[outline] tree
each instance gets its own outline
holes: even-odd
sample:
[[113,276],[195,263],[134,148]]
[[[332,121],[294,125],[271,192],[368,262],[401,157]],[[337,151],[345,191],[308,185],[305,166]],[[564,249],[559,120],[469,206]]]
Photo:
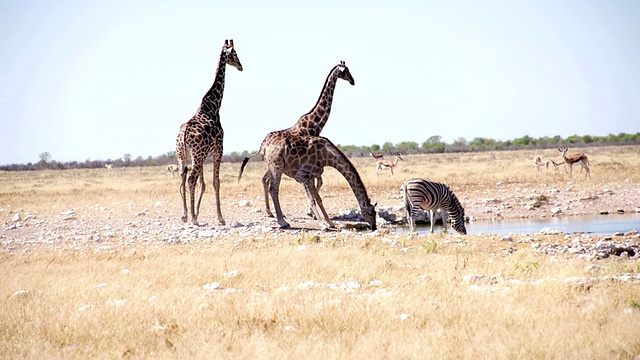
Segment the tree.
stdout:
[[39,155],[39,157],[41,162],[45,164],[49,162],[51,159],[51,154],[48,152],[44,152]]
[[131,161],[132,155],[128,153],[126,153],[125,155],[124,153],[123,159],[124,157],[124,161],[127,166],[129,166],[129,165]]
[[392,153],[394,149],[394,145],[390,142],[387,142],[383,144],[382,149],[388,153]]
[[443,153],[445,148],[445,144],[442,140],[442,137],[438,135],[434,135],[434,136],[429,137],[426,141],[422,143],[421,147],[423,150],[428,152]]

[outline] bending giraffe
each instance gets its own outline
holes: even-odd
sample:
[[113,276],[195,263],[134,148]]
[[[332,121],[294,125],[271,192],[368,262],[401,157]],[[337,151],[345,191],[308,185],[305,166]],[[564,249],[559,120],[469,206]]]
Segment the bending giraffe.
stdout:
[[588,158],[585,154],[581,152],[579,153],[575,153],[567,155],[568,148],[564,147],[565,148],[558,148],[559,152],[560,151],[565,162],[569,168],[570,178],[572,178],[572,168],[573,164],[578,163],[583,167],[586,171],[585,177],[590,177],[590,173],[589,162]]
[[[328,216],[325,210],[314,180],[321,176],[326,166],[332,167],[342,174],[349,184],[356,198],[364,218],[372,230],[376,230],[376,217],[375,206],[371,202],[361,178],[356,169],[344,154],[329,140],[323,137],[291,135],[287,137],[280,137],[278,141],[272,142],[265,156],[265,161],[268,167],[269,181],[269,191],[274,203],[278,223],[283,229],[290,226],[284,219],[279,200],[279,187],[282,174],[289,176],[304,186],[311,209],[323,228],[331,228],[335,226]],[[239,179],[241,178],[246,162],[240,168]]]
[[[234,48],[233,40],[225,40],[220,56],[213,84],[204,96],[200,106],[194,116],[180,127],[180,131],[177,138],[176,147],[176,154],[179,164],[181,180],[180,190],[183,206],[182,222],[187,222],[188,218],[187,213],[186,190],[187,174],[190,200],[190,210],[191,220],[194,225],[198,225],[197,217],[199,213],[202,197],[205,191],[204,170],[204,162],[209,156],[213,156],[213,183],[215,195],[217,218],[220,225],[225,225],[221,210],[219,189],[220,190],[219,170],[223,152],[223,139],[224,133],[221,125],[219,112],[223,96],[225,84],[225,72],[227,63],[240,71],[244,70]],[[201,189],[196,208],[195,205],[195,193],[197,180],[200,179]],[[192,168],[188,170],[187,163],[191,156]]]
[[394,176],[393,168],[397,165],[400,160],[403,160],[400,154],[396,152],[396,158],[392,161],[378,160],[376,164],[376,170],[375,175],[379,175],[380,171],[383,170],[389,169],[392,176],[393,174]]
[[[341,62],[332,68],[325,81],[319,97],[313,108],[307,113],[299,118],[292,127],[267,134],[260,147],[259,151],[247,157],[243,161],[243,169],[249,159],[261,152],[265,158],[267,149],[274,144],[278,144],[284,139],[291,136],[302,136],[309,135],[318,137],[329,119],[332,105],[333,97],[338,78],[348,82],[353,86],[355,82],[349,70],[344,61],[339,61]],[[269,203],[269,182],[272,177],[268,168],[262,179],[265,197],[265,206],[266,212],[269,217],[273,217]],[[322,177],[316,178],[316,189],[319,190],[322,185]]]

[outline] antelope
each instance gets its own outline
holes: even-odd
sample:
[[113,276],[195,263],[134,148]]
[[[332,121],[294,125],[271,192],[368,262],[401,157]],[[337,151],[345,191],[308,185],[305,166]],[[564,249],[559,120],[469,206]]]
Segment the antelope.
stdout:
[[[551,164],[554,166],[554,170],[557,170],[561,166],[565,165],[567,164],[563,161],[564,162],[556,162],[553,160],[549,160],[551,161],[547,161],[546,166],[547,170],[549,168],[549,164]],[[565,172],[567,172],[566,167],[565,168]]]
[[114,170],[113,169],[113,164],[111,163],[107,163],[106,165],[105,163],[105,168],[110,171]]
[[170,172],[175,178],[175,175],[178,171],[179,170],[179,166],[175,164],[168,164],[165,168],[167,172],[167,176]]
[[398,164],[399,160],[403,160],[400,154],[396,152],[396,158],[392,161],[378,160],[377,163],[377,168],[375,174],[375,175],[379,175],[380,171],[383,170],[390,169],[391,175],[395,174],[393,172],[393,168]]
[[369,157],[370,156],[376,160],[379,160],[383,158],[385,156],[381,153],[373,153],[371,150],[369,153]]
[[560,151],[565,162],[569,167],[570,178],[572,178],[572,168],[573,164],[578,163],[586,170],[586,177],[590,177],[589,161],[587,156],[583,152],[575,153],[567,155],[568,148],[564,147],[565,148],[558,148],[559,152]]
[[545,165],[542,161],[540,157],[539,156],[534,159],[534,165],[535,165],[537,170],[540,171],[542,167],[546,166]]

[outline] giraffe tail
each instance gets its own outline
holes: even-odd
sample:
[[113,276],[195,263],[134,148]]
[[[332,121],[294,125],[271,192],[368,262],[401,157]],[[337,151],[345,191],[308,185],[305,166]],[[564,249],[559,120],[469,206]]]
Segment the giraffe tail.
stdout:
[[238,182],[240,181],[245,167],[250,159],[255,156],[261,153],[262,149],[262,146],[257,152],[248,156],[244,158],[242,163],[238,177]]

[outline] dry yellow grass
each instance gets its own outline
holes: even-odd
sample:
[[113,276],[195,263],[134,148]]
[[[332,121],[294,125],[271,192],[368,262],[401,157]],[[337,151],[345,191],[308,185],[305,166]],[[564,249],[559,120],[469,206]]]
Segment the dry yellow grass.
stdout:
[[[80,229],[87,231],[66,235],[50,244],[23,243],[35,231],[48,232],[34,224],[15,229],[2,227],[0,241],[0,353],[3,358],[421,358],[576,358],[630,358],[640,355],[640,284],[612,279],[616,275],[640,273],[638,259],[589,262],[575,256],[549,256],[534,252],[528,242],[503,243],[490,236],[463,236],[448,234],[425,236],[374,233],[299,231],[245,233],[229,231],[228,236],[198,238],[187,244],[171,244],[161,239],[147,241],[127,235],[129,229],[165,227],[170,232],[199,231],[181,225],[178,181],[157,168],[15,173],[0,173],[0,219],[6,226],[17,211],[34,213],[51,227],[61,223],[59,212],[75,209]],[[534,152],[500,152],[494,162],[487,153],[405,157],[393,178],[387,173],[376,177],[372,159],[354,159],[374,201],[396,205],[397,188],[404,179],[416,176],[452,183],[467,194],[481,193],[498,182],[528,186],[537,182],[566,185],[569,177],[552,171],[537,173],[533,165]],[[575,170],[572,184],[587,187],[639,186],[639,147],[583,149],[592,162],[592,179],[586,180]],[[238,200],[250,199],[256,207],[262,207],[260,178],[265,164],[251,162],[240,185],[236,181],[239,164],[223,164],[222,180],[223,213],[227,221],[243,221],[262,216],[237,207]],[[326,172],[324,192],[326,209],[334,213],[340,208],[357,208],[346,183],[331,170]],[[282,183],[285,212],[303,216],[307,205],[301,187],[291,180]],[[211,191],[206,192],[201,215],[215,228]],[[106,226],[117,235],[94,243],[85,236]],[[584,286],[564,280],[581,276],[598,277]],[[561,236],[538,235],[535,242],[567,241]],[[149,208],[147,218],[135,217],[132,212]],[[96,206],[106,206],[106,211],[95,211]],[[160,200],[166,205],[153,207]]]

